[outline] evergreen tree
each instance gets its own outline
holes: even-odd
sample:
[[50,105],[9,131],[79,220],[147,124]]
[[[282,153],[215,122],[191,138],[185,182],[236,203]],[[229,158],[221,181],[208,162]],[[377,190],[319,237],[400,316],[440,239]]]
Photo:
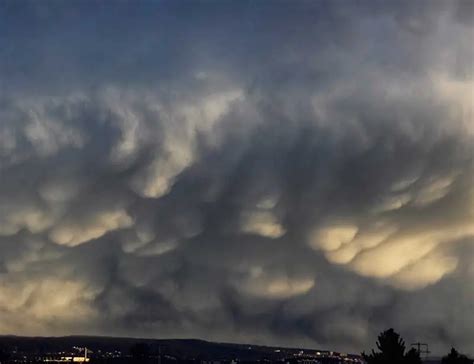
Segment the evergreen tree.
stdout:
[[396,333],[392,328],[383,332],[378,336],[378,340],[376,344],[379,352],[372,350],[371,354],[361,353],[368,364],[420,364],[421,360],[418,352],[413,349],[405,353],[405,343],[398,333]]
[[464,355],[459,354],[454,348],[452,348],[449,354],[446,356],[442,358],[442,364],[471,364],[474,362],[473,361],[469,359]]
[[421,364],[422,362],[419,354],[417,350],[413,348],[412,347],[405,355],[405,359],[404,363],[409,364]]

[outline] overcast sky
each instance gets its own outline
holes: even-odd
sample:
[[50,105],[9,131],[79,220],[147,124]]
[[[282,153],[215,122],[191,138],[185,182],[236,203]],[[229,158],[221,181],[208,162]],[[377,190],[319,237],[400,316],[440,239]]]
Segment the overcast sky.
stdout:
[[474,356],[474,70],[474,1],[186,1],[0,1],[0,333],[28,335],[93,334],[150,337],[191,337],[223,341],[302,346],[357,352],[373,347],[377,333],[392,326],[408,341],[425,341],[436,354],[446,352],[452,345]]

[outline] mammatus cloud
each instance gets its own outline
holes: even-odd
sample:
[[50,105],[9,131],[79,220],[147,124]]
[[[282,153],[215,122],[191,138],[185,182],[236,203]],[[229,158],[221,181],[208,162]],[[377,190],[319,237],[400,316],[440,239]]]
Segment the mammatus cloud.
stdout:
[[99,238],[111,231],[129,227],[133,225],[133,221],[129,215],[123,210],[118,210],[116,211],[110,211],[100,212],[91,216],[89,215],[84,223],[78,223],[73,220],[60,223],[52,229],[49,236],[52,241],[58,244],[73,246],[81,244],[91,240]]
[[[325,2],[303,3],[233,3],[179,4],[175,2],[106,5],[90,3],[66,8],[54,3],[5,3],[0,14],[0,75],[0,333],[56,335],[75,333],[164,337],[191,337],[272,344],[303,345],[357,352],[367,348],[380,330],[395,325],[408,340],[423,340],[442,353],[455,343],[463,352],[474,353],[473,281],[474,231],[473,9],[469,1],[434,3]],[[90,16],[96,26],[93,31],[83,20]]]

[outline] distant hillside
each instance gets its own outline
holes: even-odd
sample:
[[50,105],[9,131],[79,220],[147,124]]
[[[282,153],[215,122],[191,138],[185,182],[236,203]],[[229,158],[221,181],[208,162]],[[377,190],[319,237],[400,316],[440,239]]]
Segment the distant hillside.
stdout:
[[190,339],[151,339],[129,338],[83,336],[48,337],[30,337],[8,336],[0,336],[0,346],[11,348],[15,348],[19,352],[43,354],[50,352],[57,352],[70,350],[73,346],[80,347],[86,347],[94,351],[110,352],[117,351],[127,354],[132,346],[137,343],[146,343],[150,348],[152,352],[158,352],[159,349],[162,354],[166,354],[185,359],[192,359],[196,358],[205,359],[232,359],[236,357],[247,360],[257,360],[263,358],[276,358],[286,356],[291,356],[303,350],[308,353],[316,351],[314,350],[295,348],[285,348],[244,344],[220,343],[210,342],[202,340]]

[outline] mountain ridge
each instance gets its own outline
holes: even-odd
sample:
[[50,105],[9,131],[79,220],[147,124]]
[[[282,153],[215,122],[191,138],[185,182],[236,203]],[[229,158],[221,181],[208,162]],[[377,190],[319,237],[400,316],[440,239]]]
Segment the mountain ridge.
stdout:
[[211,358],[230,359],[237,357],[251,360],[286,355],[293,355],[300,352],[308,353],[321,352],[333,352],[330,350],[326,350],[279,346],[241,343],[218,342],[195,338],[174,338],[164,339],[129,337],[99,336],[87,335],[42,336],[0,335],[0,346],[15,347],[19,351],[31,353],[36,353],[54,351],[64,351],[69,350],[73,347],[86,347],[94,351],[118,351],[124,354],[129,353],[131,347],[138,343],[146,343],[152,352],[160,350],[164,353],[182,358]]

